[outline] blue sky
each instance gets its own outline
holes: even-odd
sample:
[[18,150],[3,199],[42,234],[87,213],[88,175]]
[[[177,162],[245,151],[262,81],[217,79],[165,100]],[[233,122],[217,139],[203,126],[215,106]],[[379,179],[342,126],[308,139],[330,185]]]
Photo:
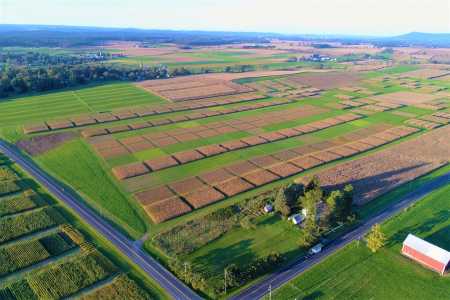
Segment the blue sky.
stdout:
[[70,0],[0,0],[0,24],[40,24],[118,27],[132,27],[161,29],[251,31],[294,33],[364,34],[365,35],[394,35],[412,31],[433,32],[450,32],[450,0],[220,0]]

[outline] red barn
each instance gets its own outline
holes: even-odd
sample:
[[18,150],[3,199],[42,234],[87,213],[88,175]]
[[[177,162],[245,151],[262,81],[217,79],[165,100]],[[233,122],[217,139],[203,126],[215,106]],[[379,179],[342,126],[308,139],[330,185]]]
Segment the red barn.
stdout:
[[409,234],[403,243],[402,254],[418,262],[426,267],[438,272],[443,276],[449,266],[450,258],[450,252],[417,237],[411,234]]

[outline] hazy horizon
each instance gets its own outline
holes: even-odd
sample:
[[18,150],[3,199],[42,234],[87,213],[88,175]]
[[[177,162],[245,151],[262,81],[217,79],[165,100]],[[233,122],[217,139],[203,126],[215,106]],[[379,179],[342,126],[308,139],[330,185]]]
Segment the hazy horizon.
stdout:
[[404,34],[409,32],[450,33],[450,0],[434,0],[431,5],[418,0],[385,1],[364,0],[356,2],[351,0],[334,0],[325,2],[282,0],[276,2],[265,0],[248,0],[244,3],[234,0],[223,2],[214,0],[183,1],[179,0],[165,1],[156,1],[132,0],[127,2],[116,0],[80,0],[76,1],[64,0],[42,0],[37,3],[24,0],[0,0],[0,24],[53,25],[148,29],[218,31],[251,32],[266,32],[286,34],[354,35],[359,36],[388,36]]

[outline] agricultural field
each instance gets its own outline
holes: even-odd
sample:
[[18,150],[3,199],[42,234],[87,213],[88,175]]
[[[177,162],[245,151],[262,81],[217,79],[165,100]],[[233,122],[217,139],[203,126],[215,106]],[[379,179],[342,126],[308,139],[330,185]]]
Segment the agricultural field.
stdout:
[[343,298],[365,299],[370,298],[381,299],[407,298],[412,299],[446,299],[448,295],[449,276],[442,277],[401,255],[401,246],[408,233],[413,233],[445,249],[450,249],[450,243],[448,231],[450,225],[448,215],[449,207],[448,196],[450,192],[450,186],[447,185],[428,196],[404,212],[384,223],[382,227],[388,239],[387,246],[375,254],[369,251],[363,242],[354,242],[324,261],[280,288],[272,294],[272,299],[293,299],[306,298],[329,299]]
[[90,298],[101,292],[104,297],[120,297],[138,299],[165,299],[165,297],[154,284],[145,280],[114,252],[105,250],[107,246],[93,237],[85,227],[29,178],[14,164],[7,160],[4,156],[0,156],[1,162],[0,182],[2,183],[2,192],[0,196],[0,257],[0,299],[59,299],[67,297]]
[[[137,63],[141,60],[172,63],[180,68],[187,65],[219,67],[238,62],[257,66],[249,72],[214,73],[144,81],[135,84],[115,83],[14,99],[0,103],[0,123],[2,137],[15,145],[68,188],[75,190],[86,204],[133,239],[142,239],[145,249],[202,295],[215,298],[224,296],[222,289],[224,269],[234,265],[254,267],[259,275],[246,274],[248,283],[306,253],[308,247],[299,245],[305,230],[275,213],[263,213],[265,205],[274,202],[280,186],[304,182],[317,175],[326,192],[342,189],[348,182],[354,186],[354,209],[359,211],[376,204],[385,193],[447,165],[450,157],[448,140],[450,117],[450,85],[442,79],[446,72],[437,73],[422,65],[389,65],[384,62],[363,61],[358,64],[341,63],[337,60],[319,65],[302,60],[295,62],[295,67],[285,70],[288,58],[301,52],[307,57],[312,50],[304,45],[291,50],[288,44],[280,43],[273,49],[197,49],[183,51],[172,45],[150,48],[135,47],[130,44],[119,43],[108,46],[109,51],[122,51],[127,55],[116,60],[121,63]],[[35,222],[34,232],[48,231],[61,225],[55,221],[53,206],[39,206],[22,200],[19,208],[26,217],[15,220],[17,229],[5,235],[3,243],[10,243],[21,236],[29,226],[19,227],[25,219]],[[113,263],[104,262],[96,276],[86,281],[91,283],[108,278],[108,284],[101,289],[124,297],[119,287],[130,285],[130,293],[141,293]],[[24,188],[10,179],[0,183],[0,195],[8,196],[2,218],[14,213],[10,207],[18,204],[15,195]],[[358,56],[365,51],[376,53],[377,49],[357,49],[343,47],[319,50],[324,55]],[[36,275],[31,288],[66,270],[64,266]],[[66,269],[77,269],[79,264],[90,264],[90,255],[70,262]],[[58,291],[38,289],[45,296],[67,296]],[[82,297],[93,298],[100,290],[94,289]],[[276,72],[260,66],[280,64]],[[67,288],[69,294],[78,293],[75,285]],[[184,262],[191,277],[180,271]],[[234,286],[227,293],[238,291],[240,287]],[[0,174],[12,175],[0,168]],[[6,265],[5,272],[14,267]]]

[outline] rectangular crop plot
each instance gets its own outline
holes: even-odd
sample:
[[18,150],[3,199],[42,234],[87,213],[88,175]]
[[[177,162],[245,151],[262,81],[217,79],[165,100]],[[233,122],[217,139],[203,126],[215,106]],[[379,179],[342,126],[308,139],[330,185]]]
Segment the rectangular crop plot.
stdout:
[[233,140],[235,141],[230,141],[221,143],[220,145],[225,148],[229,150],[235,150],[245,148],[249,146],[249,145],[239,140]]
[[261,134],[258,136],[269,141],[274,142],[272,141],[277,141],[285,138],[285,136],[279,133],[275,132],[269,132],[271,133],[267,133]]
[[37,123],[35,124],[25,125],[23,128],[25,134],[28,134],[37,133],[49,131],[49,127],[44,123]]
[[235,178],[222,182],[216,186],[217,189],[227,196],[230,197],[235,195],[249,190],[253,188],[253,187],[254,186],[240,178],[236,177]]
[[316,158],[325,162],[330,162],[335,160],[341,158],[341,156],[337,154],[327,151],[320,151],[322,152],[317,152],[310,155]]
[[178,140],[173,137],[163,137],[161,138],[160,138],[152,140],[153,144],[159,148],[164,147],[178,143]]
[[145,206],[164,200],[174,197],[176,195],[166,186],[160,186],[155,188],[148,190],[140,192],[134,194],[135,197],[141,205]]
[[383,140],[378,138],[372,137],[367,137],[369,138],[361,139],[360,141],[361,143],[365,143],[367,144],[375,147],[380,146],[386,143],[387,142]]
[[150,172],[150,171],[144,164],[140,163],[134,163],[130,164],[116,167],[114,167],[112,171],[114,175],[115,175],[117,179],[122,180],[124,179],[138,176],[143,175]]
[[193,192],[194,191],[205,187],[205,184],[197,178],[196,177],[193,177],[173,183],[170,183],[169,186],[170,188],[180,195],[185,195]]
[[358,151],[352,148],[344,146],[339,146],[341,147],[336,147],[332,149],[329,150],[329,151],[337,154],[343,157],[347,157],[358,153]]
[[371,96],[370,98],[381,102],[394,103],[407,105],[411,105],[424,103],[432,101],[439,98],[439,96],[427,93],[427,94],[423,93],[407,92],[393,92],[395,93],[381,94],[383,95]]
[[275,158],[271,156],[267,155],[268,156],[262,156],[250,159],[249,161],[257,166],[264,168],[273,165],[280,163],[280,161]]
[[152,144],[149,142],[144,140],[144,141],[132,144],[126,146],[129,151],[133,153],[134,153],[154,148],[153,144]]
[[373,146],[363,143],[359,142],[356,142],[348,144],[346,146],[353,149],[358,150],[356,151],[361,152],[369,150],[373,148]]
[[251,137],[242,138],[241,141],[251,146],[253,146],[267,143],[267,140],[264,139],[260,137],[256,136],[249,136]]
[[101,113],[93,116],[96,121],[100,123],[102,123],[116,121],[117,119],[116,117],[109,113]]
[[59,121],[48,121],[47,124],[52,130],[65,129],[74,127],[74,125],[71,121],[67,120],[61,120]]
[[282,164],[273,165],[267,168],[266,169],[271,172],[282,178],[284,178],[300,173],[303,169],[290,163],[280,163]]
[[127,125],[118,125],[120,126],[111,127],[107,128],[108,132],[112,134],[117,133],[129,131],[132,129]]
[[314,157],[310,156],[303,156],[292,160],[291,163],[292,163],[298,167],[305,169],[305,170],[313,168],[320,165],[324,163],[324,162]]
[[302,134],[302,132],[300,132],[292,128],[285,128],[287,129],[278,130],[277,133],[278,133],[285,136],[286,137],[291,137],[298,136]]
[[279,179],[279,176],[276,175],[268,171],[263,169],[259,169],[259,170],[249,173],[245,174],[243,177],[245,180],[251,183],[256,186],[260,186],[274,181]]
[[144,209],[150,217],[154,223],[160,223],[165,221],[187,213],[193,210],[189,206],[178,197],[173,197],[168,199],[161,201],[155,203],[144,207]]
[[208,157],[223,153],[229,151],[219,145],[212,144],[214,145],[209,145],[200,147],[196,149],[198,151],[204,155]]
[[234,177],[236,177],[235,176],[224,169],[219,169],[214,171],[213,171],[199,175],[200,179],[207,184],[211,185],[215,185],[221,182],[226,181]]
[[195,150],[185,150],[187,151],[180,152],[173,154],[173,157],[182,164],[197,160],[204,158],[204,157],[202,154]]
[[247,173],[254,171],[259,168],[247,161],[242,161],[244,162],[240,162],[227,167],[226,168],[228,171],[238,176],[241,176]]
[[174,166],[178,165],[178,163],[173,157],[169,156],[164,156],[166,157],[162,157],[144,161],[144,162],[152,171],[156,171]]
[[221,200],[225,198],[223,194],[219,192],[215,189],[211,187],[207,187],[200,189],[184,196],[187,202],[195,208],[200,208],[207,205],[214,203]]
[[96,120],[93,118],[89,116],[81,116],[79,117],[75,117],[71,118],[71,120],[75,125],[76,126],[84,126],[89,125],[96,124]]
[[109,133],[103,128],[89,128],[82,131],[81,134],[84,138],[87,138],[97,136],[106,135]]
[[126,155],[130,154],[129,153],[129,152],[125,147],[121,146],[119,147],[96,149],[96,151],[99,155],[105,159]]
[[283,161],[288,161],[295,158],[299,156],[299,154],[294,152],[294,151],[289,150],[285,150],[276,153],[271,156],[273,156],[277,159]]

